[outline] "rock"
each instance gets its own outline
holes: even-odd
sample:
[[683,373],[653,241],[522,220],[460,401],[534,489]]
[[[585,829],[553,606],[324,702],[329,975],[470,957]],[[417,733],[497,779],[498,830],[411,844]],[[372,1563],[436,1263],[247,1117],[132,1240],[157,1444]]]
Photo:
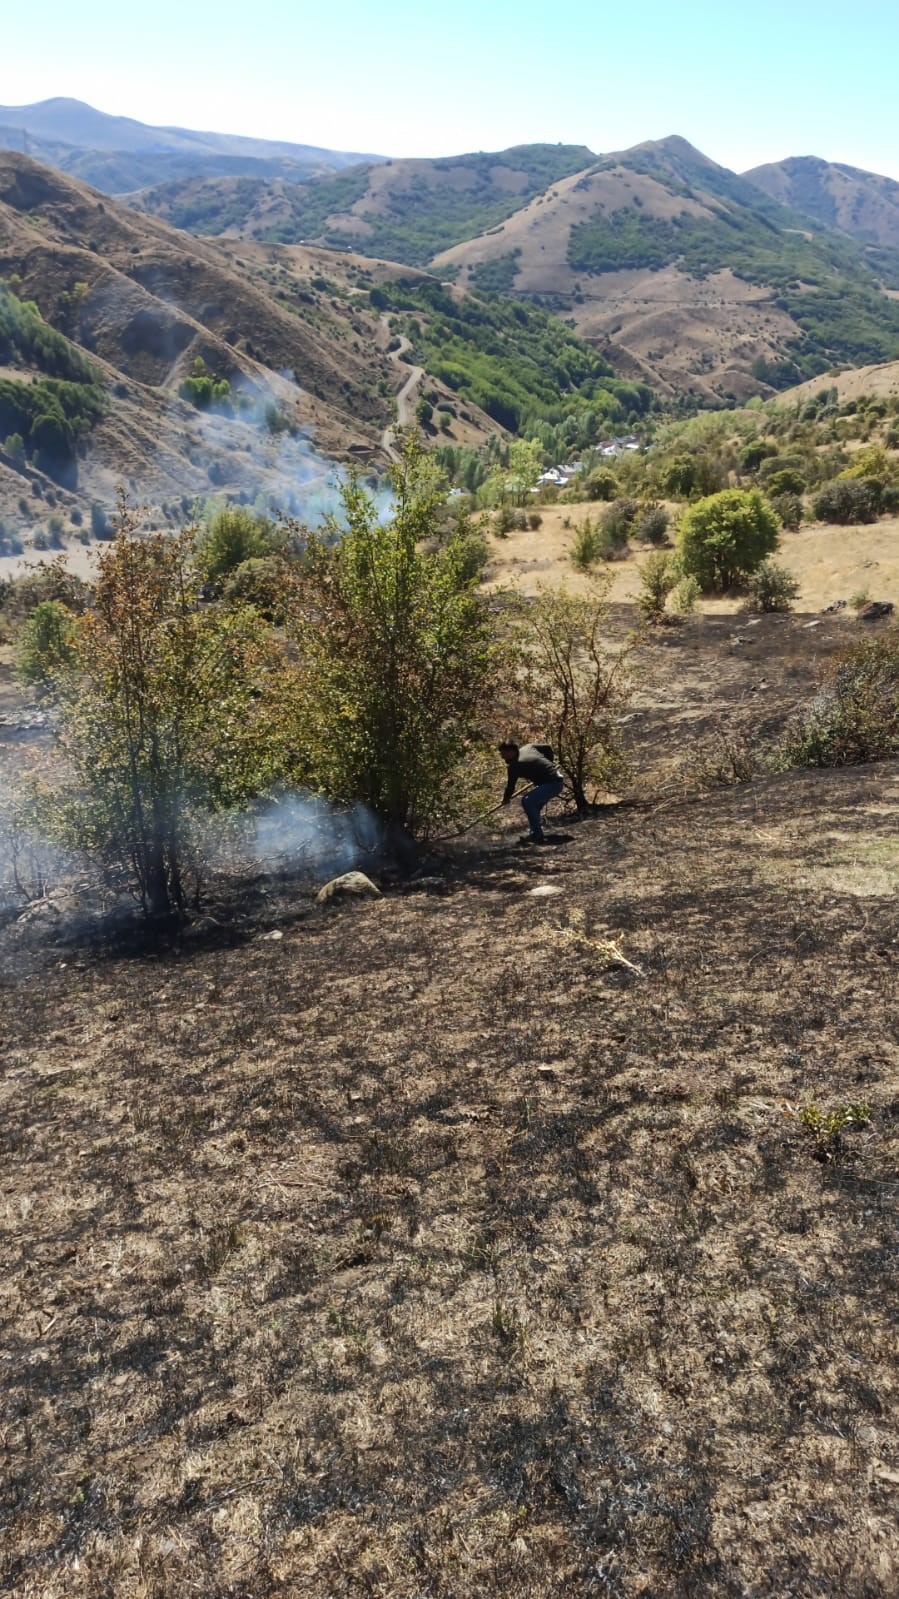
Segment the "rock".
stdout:
[[549,897],[561,893],[562,889],[556,886],[548,885],[540,885],[528,891],[529,897]]
[[883,601],[870,601],[858,610],[857,617],[859,621],[869,622],[886,618],[892,614],[895,608],[893,602]]
[[347,894],[358,896],[381,897],[380,889],[363,873],[358,871],[350,871],[331,880],[323,886],[316,897],[316,903],[325,904],[337,897]]
[[822,609],[822,614],[830,614],[846,608],[848,602],[844,599],[838,599]]

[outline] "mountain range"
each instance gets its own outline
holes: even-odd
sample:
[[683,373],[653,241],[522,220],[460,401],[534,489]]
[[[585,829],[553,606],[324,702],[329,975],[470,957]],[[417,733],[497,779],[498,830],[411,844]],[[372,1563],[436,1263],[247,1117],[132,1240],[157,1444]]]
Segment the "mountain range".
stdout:
[[[252,497],[327,468],[316,455],[384,461],[392,397],[402,392],[405,416],[420,402],[438,442],[480,444],[498,430],[552,432],[570,423],[578,439],[611,424],[633,425],[653,399],[689,407],[762,397],[836,367],[899,361],[899,184],[809,157],[735,175],[676,135],[600,157],[581,145],[531,145],[431,160],[364,159],[318,148],[150,127],[64,99],[0,112],[10,128],[20,123],[46,160],[0,148],[0,278],[73,345],[70,367],[87,360],[108,403],[91,411],[90,447],[80,444],[79,485],[66,492],[107,497],[121,481],[154,502],[208,492],[209,484]],[[40,450],[23,466],[0,453],[0,510],[41,476]],[[201,416],[185,397],[196,372],[233,390],[227,414]],[[97,188],[142,161],[170,178],[114,198]],[[47,369],[29,370],[20,353],[0,382],[46,381]],[[275,459],[252,433],[265,409],[274,417]],[[92,170],[95,186],[59,166],[63,160]],[[299,459],[285,469],[289,438]]]
[[126,117],[108,115],[76,99],[60,97],[24,106],[0,106],[0,147],[29,155],[115,195],[183,177],[239,175],[257,179],[290,179],[296,181],[363,162],[377,162],[378,157],[329,150],[307,145],[169,127],[154,127]]

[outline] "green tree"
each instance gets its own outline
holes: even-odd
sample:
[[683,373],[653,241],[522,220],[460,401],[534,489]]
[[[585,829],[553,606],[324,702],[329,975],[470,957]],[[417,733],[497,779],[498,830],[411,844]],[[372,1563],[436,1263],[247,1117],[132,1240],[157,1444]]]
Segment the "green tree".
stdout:
[[542,450],[538,440],[532,439],[528,441],[517,440],[510,444],[507,474],[507,491],[515,504],[521,506],[527,504],[532,490],[536,485],[542,470]]
[[703,592],[726,591],[752,573],[778,546],[779,525],[776,513],[760,492],[728,489],[698,501],[681,519],[677,541],[678,556],[683,574],[695,576]]
[[147,914],[161,916],[184,913],[187,880],[199,869],[201,820],[209,814],[241,803],[271,780],[266,732],[267,696],[277,664],[263,623],[255,612],[197,607],[193,529],[177,535],[136,536],[130,513],[120,513],[115,541],[100,555],[93,607],[78,619],[71,666],[58,680],[61,749],[70,773],[70,789],[57,800],[57,824],[68,841],[95,854],[133,886]]
[[495,654],[487,606],[477,593],[464,534],[453,534],[441,545],[438,541],[444,487],[415,434],[404,441],[402,459],[390,474],[395,500],[392,516],[385,520],[357,480],[343,488],[343,525],[332,522],[322,537],[311,539],[304,570],[297,576],[291,628],[298,654],[296,717],[316,785],[335,801],[364,803],[389,826],[422,837],[456,813],[465,789],[461,782],[489,691]]

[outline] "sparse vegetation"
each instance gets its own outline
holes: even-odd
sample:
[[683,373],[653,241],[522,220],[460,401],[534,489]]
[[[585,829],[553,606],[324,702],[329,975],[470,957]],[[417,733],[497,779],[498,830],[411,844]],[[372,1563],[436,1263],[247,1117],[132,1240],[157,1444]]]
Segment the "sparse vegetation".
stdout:
[[772,560],[764,560],[747,579],[747,609],[761,613],[770,612],[788,612],[799,590],[799,583],[788,570]]
[[801,766],[837,767],[890,758],[899,754],[899,636],[893,633],[874,640],[860,642],[844,652],[826,674],[817,696],[792,725],[784,743],[785,756],[790,764]]

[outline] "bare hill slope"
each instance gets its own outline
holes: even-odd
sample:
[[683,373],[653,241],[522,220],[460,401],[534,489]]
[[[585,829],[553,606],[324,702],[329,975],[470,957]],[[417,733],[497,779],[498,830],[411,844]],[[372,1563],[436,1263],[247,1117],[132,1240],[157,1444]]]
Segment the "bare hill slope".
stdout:
[[[0,153],[0,273],[21,297],[35,299],[47,321],[89,355],[110,401],[79,474],[79,494],[108,501],[120,481],[150,500],[209,491],[211,485],[236,491],[275,490],[281,474],[287,487],[327,472],[328,463],[314,456],[313,443],[330,456],[375,452],[388,416],[394,367],[375,339],[377,320],[372,312],[363,330],[349,287],[365,265],[341,259],[342,282],[322,279],[319,253],[298,252],[288,271],[240,262],[214,243],[186,238],[164,224],[117,205],[81,184],[23,157]],[[247,409],[230,416],[205,416],[178,398],[176,390],[198,361],[245,396]],[[31,491],[33,471],[0,464],[0,511]],[[269,441],[258,414],[267,405],[274,406],[284,426]],[[287,284],[306,296],[305,319],[288,308]],[[269,442],[281,452],[263,470]]]
[[862,361],[899,355],[899,308],[883,286],[899,282],[899,255],[883,253],[873,262],[855,242],[810,226],[676,136],[603,158],[590,169],[560,180],[495,227],[436,256],[434,267],[467,282],[501,281],[508,292],[538,297],[569,315],[580,334],[604,346],[615,361],[673,393],[687,391],[707,400],[767,391],[842,360]]
[[584,146],[528,145],[492,153],[479,152],[438,159],[404,159],[360,166],[301,185],[228,180],[168,183],[134,197],[135,204],[180,226],[202,232],[293,242],[302,241],[363,250],[370,255],[424,266],[439,250],[494,226],[553,182],[590,164],[596,157]]
[[[392,397],[406,387],[411,372],[369,292],[399,274],[412,283],[422,274],[343,251],[194,239],[23,156],[0,152],[0,275],[20,298],[35,300],[47,322],[89,358],[108,401],[103,417],[80,447],[77,484],[52,483],[33,459],[17,463],[0,445],[0,515],[11,533],[27,545],[53,516],[85,511],[94,499],[111,508],[119,484],[148,506],[156,521],[167,503],[171,517],[183,517],[185,505],[208,493],[272,497],[279,506],[314,514],[335,460],[361,460],[384,467]],[[444,443],[479,443],[498,427],[474,402],[457,407],[451,390],[432,379],[427,390],[432,402],[451,406],[441,434]],[[212,414],[186,403],[177,393],[199,360],[213,378],[230,382],[233,400]],[[39,368],[7,374],[26,381]]]
[[899,248],[899,184],[893,179],[839,163],[810,156],[789,158],[780,162],[762,165],[745,173],[744,178],[773,199],[813,219],[822,226],[844,232],[863,242]]

